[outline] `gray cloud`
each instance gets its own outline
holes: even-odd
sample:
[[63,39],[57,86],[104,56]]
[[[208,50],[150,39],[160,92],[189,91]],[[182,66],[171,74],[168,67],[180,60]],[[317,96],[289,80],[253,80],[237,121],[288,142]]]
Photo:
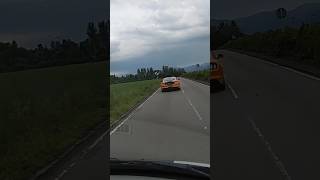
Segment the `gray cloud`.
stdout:
[[[209,53],[209,38],[210,30],[209,26],[210,18],[210,0],[137,0],[133,1],[117,0],[111,0],[111,16],[110,20],[111,24],[111,46],[117,45],[119,49],[111,52],[111,71],[116,72],[126,72],[125,68],[135,67],[140,67],[144,65],[159,65],[163,63],[168,59],[175,65],[181,65],[185,64],[184,60],[196,63],[200,60],[194,56],[200,52],[204,53],[207,49]],[[188,48],[188,53],[184,50]],[[184,54],[189,54],[187,58]],[[123,68],[120,67],[123,63]],[[119,42],[118,44],[112,42]],[[205,62],[210,60],[208,58]]]
[[[106,19],[108,14],[108,2],[105,0],[60,0],[5,0],[0,2],[0,42],[9,37],[4,35],[12,34],[16,34],[16,37],[20,37],[17,41],[30,46],[37,44],[38,42],[37,34],[41,34],[42,40],[45,41],[53,37],[58,39],[61,38],[71,38],[77,40],[79,40],[85,37],[86,26],[89,21],[100,21]],[[35,38],[35,42],[28,41],[33,38]],[[22,33],[29,37],[22,37]],[[27,43],[24,39],[28,39]]]
[[209,62],[209,36],[204,36],[202,37],[192,38],[173,44],[171,48],[165,48],[167,49],[160,48],[156,48],[152,51],[141,56],[128,59],[121,61],[111,61],[111,74],[120,74],[135,73],[138,68],[145,67],[152,67],[155,69],[161,69],[162,65],[167,65],[177,67],[182,67],[198,63],[204,63]]

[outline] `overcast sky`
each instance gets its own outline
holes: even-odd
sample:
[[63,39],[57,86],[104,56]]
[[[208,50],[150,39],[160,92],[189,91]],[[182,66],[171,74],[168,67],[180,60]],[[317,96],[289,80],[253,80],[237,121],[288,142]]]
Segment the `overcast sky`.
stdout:
[[98,22],[107,19],[109,8],[109,3],[105,0],[0,0],[0,42],[16,40],[18,44],[27,47],[34,47],[39,43],[45,43],[51,40],[60,40],[63,38],[70,38],[78,41],[86,38],[86,27],[88,22],[91,21]]
[[[111,71],[119,73],[133,72],[138,68],[144,66],[149,66],[160,67],[164,65],[182,66],[189,65],[196,63],[208,62],[209,50],[209,31],[210,7],[211,9],[211,17],[223,19],[228,19],[246,16],[266,10],[273,10],[280,7],[292,9],[302,4],[310,2],[320,2],[320,0],[210,0],[177,0],[111,0]],[[54,40],[60,40],[63,38],[70,38],[77,41],[83,40],[86,36],[86,26],[89,21],[93,21],[97,22],[108,18],[109,10],[109,0],[0,0],[0,42],[16,40],[18,44],[27,47],[34,47],[39,43],[44,43]]]
[[210,0],[110,0],[110,16],[111,28],[110,32],[111,54],[111,73],[121,74],[132,73],[136,72],[136,68],[147,67],[159,68],[163,65],[176,66],[184,66],[199,63],[209,62],[209,45],[210,29],[209,25],[210,17]]
[[285,8],[289,10],[293,9],[303,4],[307,3],[316,2],[320,2],[320,0],[212,0],[211,3],[211,17],[219,19],[232,19],[241,17],[245,17],[263,11],[267,11],[274,10],[281,7]]

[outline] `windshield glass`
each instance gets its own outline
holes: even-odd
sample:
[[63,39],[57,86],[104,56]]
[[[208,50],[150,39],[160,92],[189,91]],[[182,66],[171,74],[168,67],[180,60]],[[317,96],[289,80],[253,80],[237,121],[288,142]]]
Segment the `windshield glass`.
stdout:
[[[110,104],[110,124],[111,128],[110,137],[110,158],[122,161],[130,161],[183,162],[196,165],[203,164],[208,168],[210,161],[210,89],[209,83],[210,61],[210,38],[201,38],[194,43],[194,37],[200,34],[204,37],[210,37],[209,21],[210,13],[210,0],[190,1],[173,0],[167,1],[157,1],[141,0],[134,4],[124,0],[110,0],[111,13],[110,26],[111,47],[110,72],[111,85]],[[177,22],[188,22],[188,28],[177,27]],[[167,17],[175,17],[168,22]],[[195,21],[188,21],[191,17]],[[193,29],[190,34],[189,27]],[[188,171],[188,167],[183,170]],[[201,84],[198,80],[202,80]],[[160,168],[167,169],[162,166]]]
[[176,80],[176,77],[168,77],[163,79],[163,83],[172,82]]

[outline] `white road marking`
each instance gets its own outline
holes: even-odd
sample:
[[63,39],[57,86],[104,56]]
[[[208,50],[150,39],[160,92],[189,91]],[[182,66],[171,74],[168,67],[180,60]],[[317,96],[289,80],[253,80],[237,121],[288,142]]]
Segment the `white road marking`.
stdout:
[[229,82],[226,82],[226,83],[228,87],[231,91],[235,99],[238,99],[239,97],[236,92],[233,88]]
[[312,75],[307,74],[296,70],[294,69],[279,65],[281,67],[289,71],[295,72],[296,73],[300,75],[314,80],[319,81],[320,81],[320,78],[316,77]]
[[110,132],[110,136],[120,127],[129,119],[130,119],[131,116],[135,113],[137,109],[139,109],[150,99],[161,89],[159,88],[149,97],[135,110],[124,120],[116,127]]
[[[140,105],[139,106],[139,107],[130,113],[126,119],[125,119],[117,126],[110,132],[110,136],[120,127],[129,119],[130,119],[132,115],[136,112],[136,110],[140,109],[146,102],[158,92],[160,88],[159,88],[149,97]],[[97,139],[93,144],[89,146],[89,149],[92,149],[93,148],[108,134],[110,130],[108,130],[105,132],[98,138]]]
[[73,163],[69,165],[69,167],[73,167],[76,163]]
[[110,136],[120,128],[128,119],[130,119],[133,114],[132,112],[128,117],[124,120],[116,127],[110,132]]
[[[262,61],[266,64],[267,64],[278,67],[285,69],[285,70],[293,72],[300,75],[308,78],[311,79],[318,81],[320,81],[320,78],[309,74],[305,73],[302,72],[289,67],[284,66],[279,64],[268,61],[258,58],[256,59],[260,59],[258,60]],[[249,57],[251,57],[250,55]]]
[[67,173],[67,170],[63,170],[62,173],[60,173],[58,177],[55,178],[55,180],[58,180],[63,177],[64,174]]
[[283,175],[285,180],[291,180],[291,178],[288,173],[284,165],[280,159],[274,152],[271,147],[270,143],[266,140],[265,136],[263,135],[261,131],[257,126],[255,122],[250,118],[248,118],[255,132],[260,138],[262,140],[268,151],[271,155],[273,159],[274,162],[280,171],[282,175]]
[[201,122],[203,120],[200,114],[193,104],[192,104],[191,100],[187,97],[186,97],[190,105],[191,106],[198,117]]
[[[190,99],[191,98],[188,98],[183,89],[183,87],[181,84],[181,89],[184,96],[187,100],[189,104],[192,108],[195,113],[200,121],[203,122],[203,118],[202,117],[196,108],[192,103]],[[204,126],[205,131],[207,128],[207,126]]]
[[200,85],[208,87],[209,86],[210,88],[210,85],[205,84],[195,81],[188,79],[186,79],[182,78],[187,81],[188,81],[197,86],[200,87]]
[[96,146],[108,133],[109,131],[108,130],[102,134],[93,144],[89,146],[89,148],[90,150]]
[[142,107],[148,100],[149,102],[149,98],[150,99],[161,89],[159,88],[149,97],[140,105]]

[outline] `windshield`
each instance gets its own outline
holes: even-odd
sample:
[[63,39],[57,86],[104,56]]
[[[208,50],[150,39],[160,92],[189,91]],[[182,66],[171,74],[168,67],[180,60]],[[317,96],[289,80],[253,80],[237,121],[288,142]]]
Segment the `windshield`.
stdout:
[[163,79],[163,83],[172,82],[176,80],[176,77],[168,77]]
[[[194,35],[188,33],[187,29],[174,27],[176,22],[184,22],[186,17],[196,17],[194,21],[188,21],[190,26],[196,27],[192,32],[196,34],[200,33],[209,37],[209,23],[205,23],[210,15],[210,0],[198,1],[186,1],[182,4],[180,0],[158,1],[151,6],[149,0],[142,0],[135,4],[124,1],[111,0],[111,10],[112,14],[111,23],[111,41],[111,49],[115,49],[115,54],[111,58],[111,102],[110,116],[111,121],[110,144],[110,158],[122,161],[170,162],[171,166],[175,162],[183,162],[199,166],[205,164],[207,169],[210,165],[210,88],[209,84],[210,58],[210,53],[197,53],[209,48],[210,38],[202,38],[196,43],[192,43]],[[139,12],[139,17],[132,11],[127,11],[121,7],[127,7],[128,5]],[[174,15],[176,11],[168,7],[175,5],[183,15]],[[165,22],[167,17],[178,17],[173,21]],[[194,7],[198,13],[194,11],[188,11],[189,7]],[[129,19],[123,19],[124,16],[130,18],[130,23],[124,23]],[[133,56],[140,55],[135,58],[128,58],[129,53]],[[179,34],[186,35],[182,41]],[[160,12],[159,16],[154,14],[149,12]],[[161,166],[160,169],[165,170],[169,167]],[[136,38],[144,39],[142,44]],[[184,168],[185,174],[191,168]],[[112,62],[116,62],[117,66],[112,66]],[[116,74],[119,72],[130,72],[123,74]],[[161,32],[166,32],[166,39]],[[204,80],[199,83],[196,78]],[[168,43],[168,39],[175,43]],[[183,47],[184,49],[174,47],[172,46]],[[119,22],[123,22],[121,28]],[[143,52],[144,48],[149,52]],[[137,35],[132,37],[132,33]]]

